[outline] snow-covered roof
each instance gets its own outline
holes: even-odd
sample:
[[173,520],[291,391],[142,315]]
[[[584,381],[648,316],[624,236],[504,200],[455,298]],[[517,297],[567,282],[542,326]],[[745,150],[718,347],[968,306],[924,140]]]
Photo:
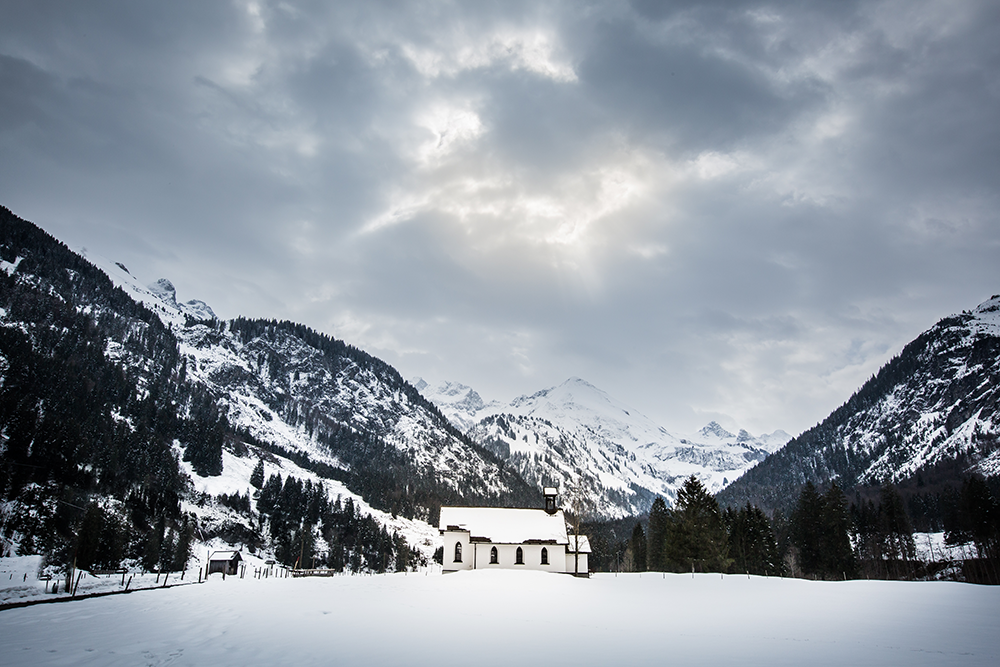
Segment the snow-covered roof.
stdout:
[[442,507],[440,511],[440,521],[439,526],[442,531],[453,529],[470,531],[470,538],[485,538],[495,543],[518,544],[531,540],[554,541],[558,544],[568,544],[565,519],[561,509],[551,515],[540,509],[449,507]]
[[575,535],[568,535],[569,545],[567,549],[570,553],[574,552],[574,547],[577,537],[579,542],[579,549],[575,551],[578,553],[591,553],[591,548],[588,537],[585,535],[573,536]]
[[211,554],[209,558],[210,561],[227,560],[225,561],[231,560],[237,557],[241,558],[240,551],[236,550],[230,550],[226,551],[216,551]]
[[543,495],[547,496],[552,495],[556,495],[558,494],[558,490],[556,488],[552,487],[545,487],[543,493]]

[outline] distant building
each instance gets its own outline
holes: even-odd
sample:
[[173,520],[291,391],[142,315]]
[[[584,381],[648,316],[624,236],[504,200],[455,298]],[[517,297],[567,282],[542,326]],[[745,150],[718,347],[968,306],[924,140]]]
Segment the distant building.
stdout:
[[461,507],[441,507],[439,529],[444,539],[443,572],[478,569],[516,569],[537,570],[589,576],[589,555],[591,551],[589,540],[584,535],[574,536],[568,532],[563,511],[556,506],[556,488],[545,488],[545,509]]
[[219,572],[229,575],[234,575],[238,574],[238,569],[242,559],[240,551],[216,551],[211,554],[209,558],[209,565],[208,574]]

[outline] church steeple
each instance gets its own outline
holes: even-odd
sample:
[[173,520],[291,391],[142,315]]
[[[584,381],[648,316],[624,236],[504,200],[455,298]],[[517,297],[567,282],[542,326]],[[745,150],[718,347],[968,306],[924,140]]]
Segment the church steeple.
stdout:
[[545,487],[543,492],[545,501],[545,510],[549,515],[553,514],[557,511],[556,498],[558,492],[556,488],[550,487]]

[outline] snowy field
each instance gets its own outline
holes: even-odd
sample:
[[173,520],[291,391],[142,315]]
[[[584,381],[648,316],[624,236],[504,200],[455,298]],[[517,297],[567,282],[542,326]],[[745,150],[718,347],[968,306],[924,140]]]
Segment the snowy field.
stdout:
[[1000,588],[949,582],[825,582],[726,575],[596,575],[590,581],[541,572],[479,571],[450,574],[362,576],[307,579],[212,579],[204,584],[0,611],[0,664],[10,667],[21,665],[393,665],[638,665],[1000,665]]

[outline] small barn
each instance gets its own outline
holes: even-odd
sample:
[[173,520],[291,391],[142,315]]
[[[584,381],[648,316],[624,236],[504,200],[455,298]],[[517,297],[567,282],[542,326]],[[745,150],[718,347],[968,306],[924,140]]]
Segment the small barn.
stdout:
[[209,558],[209,563],[208,574],[219,572],[228,575],[234,575],[238,574],[238,569],[242,559],[240,551],[217,551],[212,553]]

